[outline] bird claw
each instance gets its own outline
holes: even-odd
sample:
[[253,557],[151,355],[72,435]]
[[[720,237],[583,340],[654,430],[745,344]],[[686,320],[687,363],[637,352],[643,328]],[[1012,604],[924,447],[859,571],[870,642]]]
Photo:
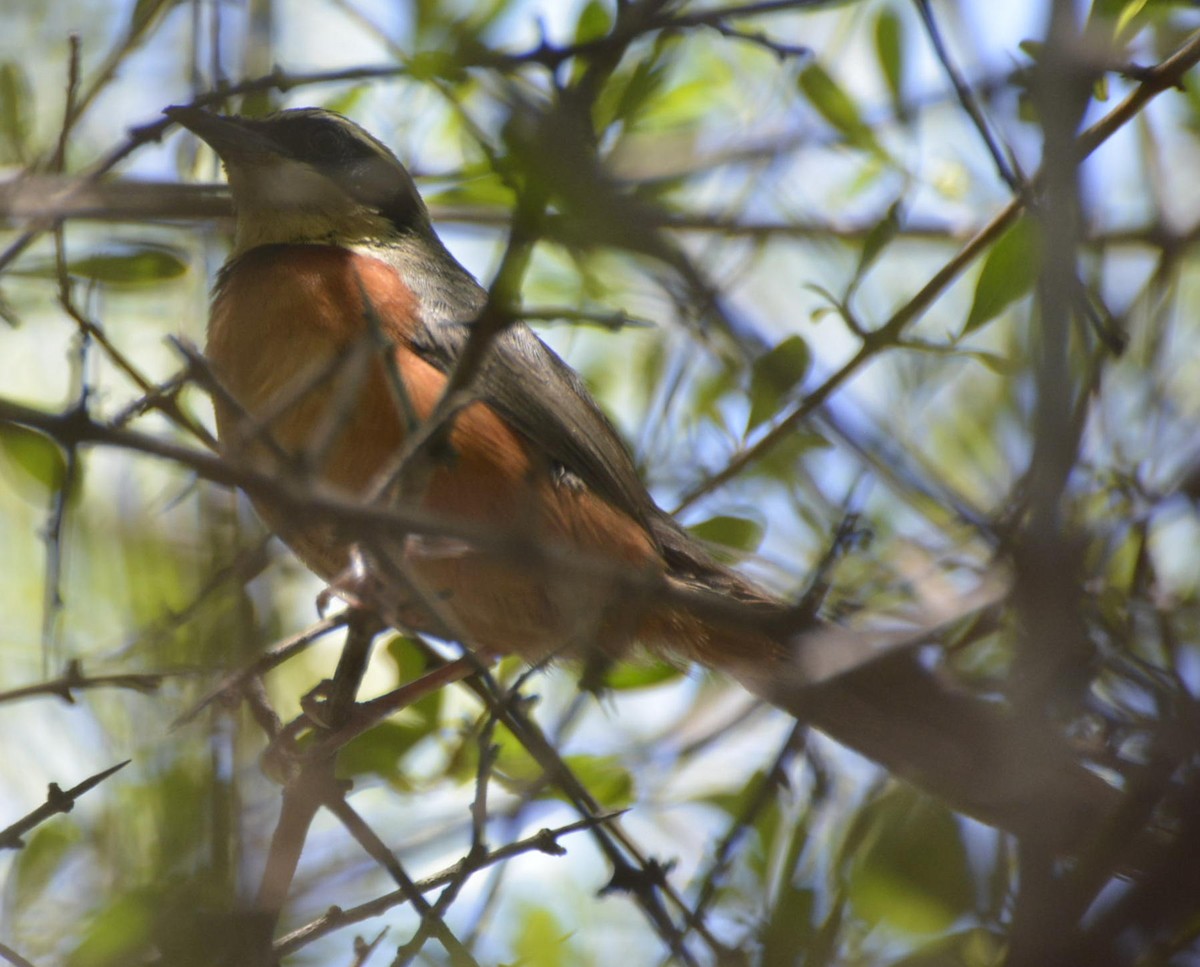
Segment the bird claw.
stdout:
[[318,615],[323,619],[335,599],[343,602],[351,609],[368,611],[373,610],[368,603],[371,599],[375,586],[367,561],[359,545],[353,544],[349,549],[350,564],[339,574],[317,595],[316,604]]

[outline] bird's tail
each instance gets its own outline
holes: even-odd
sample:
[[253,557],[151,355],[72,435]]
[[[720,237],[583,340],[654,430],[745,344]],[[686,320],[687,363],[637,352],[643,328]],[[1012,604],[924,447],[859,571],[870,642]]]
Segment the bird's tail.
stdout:
[[1029,835],[1065,854],[1084,843],[1112,813],[1118,791],[1086,767],[1056,725],[1043,717],[1018,715],[1007,701],[980,694],[957,682],[920,647],[920,637],[910,633],[890,640],[813,621],[797,632],[791,610],[738,574],[714,562],[684,534],[668,550],[668,562],[681,585],[703,592],[697,608],[675,609],[662,636],[671,651],[732,676],[748,690],[975,819],[1019,835]]

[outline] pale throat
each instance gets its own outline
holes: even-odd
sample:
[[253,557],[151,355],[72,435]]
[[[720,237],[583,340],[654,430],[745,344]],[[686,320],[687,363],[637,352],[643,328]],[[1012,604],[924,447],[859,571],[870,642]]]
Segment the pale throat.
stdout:
[[348,247],[389,234],[393,229],[388,219],[349,196],[332,180],[300,162],[279,160],[269,164],[230,166],[228,172],[237,215],[233,255],[238,255],[260,246],[276,244],[328,244]]

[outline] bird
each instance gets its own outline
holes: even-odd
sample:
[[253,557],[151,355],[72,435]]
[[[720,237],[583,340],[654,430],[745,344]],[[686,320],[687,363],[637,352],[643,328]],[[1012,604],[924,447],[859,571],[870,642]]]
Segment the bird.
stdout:
[[[442,244],[412,176],[387,146],[353,121],[321,108],[292,108],[254,119],[176,105],[165,114],[212,147],[224,164],[237,216],[231,252],[214,285],[206,345],[220,448],[230,458],[298,473],[347,500],[401,500],[457,526],[453,533],[410,534],[398,543],[371,542],[402,580],[390,584],[405,629],[459,639],[482,657],[515,654],[531,661],[594,654],[618,661],[636,647],[681,662],[697,662],[734,678],[752,692],[977,819],[1017,833],[1032,831],[1067,848],[1096,827],[1112,802],[1113,789],[1080,762],[1065,740],[1043,736],[1032,744],[1005,703],[958,688],[908,647],[838,666],[838,673],[804,679],[805,641],[845,642],[819,622],[799,630],[786,623],[796,609],[719,560],[652,499],[621,436],[576,373],[519,319],[497,326],[453,408],[443,397],[489,303],[488,293]],[[356,565],[357,536],[335,522],[307,520],[266,495],[253,500],[263,519],[319,577],[336,582]],[[506,534],[515,548],[554,547],[558,556],[521,555],[501,547]]]

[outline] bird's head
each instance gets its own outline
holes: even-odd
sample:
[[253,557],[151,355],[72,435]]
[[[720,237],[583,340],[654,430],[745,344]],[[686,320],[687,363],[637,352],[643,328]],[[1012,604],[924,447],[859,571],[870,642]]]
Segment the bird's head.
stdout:
[[353,244],[378,243],[405,236],[431,234],[429,215],[409,173],[388,148],[350,120],[332,112],[315,108],[285,110],[260,119],[218,115],[190,107],[170,107],[164,113],[208,143],[221,158],[228,175],[237,214],[235,254],[266,244],[291,243]]

